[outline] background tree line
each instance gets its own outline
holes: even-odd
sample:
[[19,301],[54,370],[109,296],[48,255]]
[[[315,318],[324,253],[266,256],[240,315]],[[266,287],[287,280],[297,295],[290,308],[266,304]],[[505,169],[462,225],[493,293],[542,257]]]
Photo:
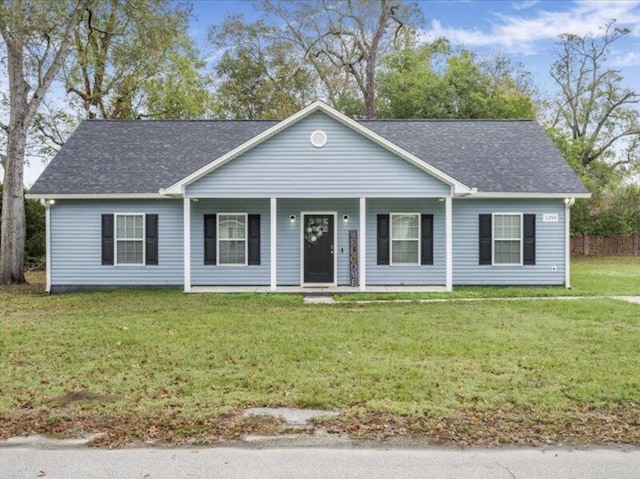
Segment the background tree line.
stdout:
[[397,0],[303,0],[299,1],[257,0],[252,4],[259,16],[252,22],[236,14],[209,28],[209,44],[220,54],[210,72],[188,33],[191,11],[188,4],[161,0],[61,0],[53,4],[46,0],[0,0],[1,66],[9,81],[7,91],[1,91],[0,135],[4,181],[0,259],[0,283],[21,282],[25,238],[33,236],[24,222],[23,174],[26,158],[51,157],[82,119],[209,118],[270,119],[286,117],[318,98],[348,115],[358,118],[536,118],[593,194],[593,199],[579,201],[572,210],[572,229],[575,234],[622,234],[640,228],[640,191],[637,184],[639,161],[638,93],[626,87],[620,72],[606,66],[612,45],[630,32],[617,27],[614,19],[591,36],[563,35],[558,39],[556,57],[549,72],[557,87],[555,97],[542,97],[525,67],[502,55],[481,57],[468,50],[453,48],[445,38],[425,43],[418,34],[425,18],[416,2]]

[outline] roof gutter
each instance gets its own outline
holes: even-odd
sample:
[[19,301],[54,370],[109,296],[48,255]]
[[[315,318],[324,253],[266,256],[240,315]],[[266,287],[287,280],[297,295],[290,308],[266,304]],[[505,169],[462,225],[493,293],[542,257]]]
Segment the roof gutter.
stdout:
[[469,197],[471,196],[475,199],[560,199],[571,198],[575,200],[577,198],[590,198],[592,193],[539,193],[533,192],[529,193],[523,192],[477,192],[477,191],[471,195],[457,195],[457,197]]
[[105,199],[167,199],[167,196],[157,193],[117,193],[95,194],[66,194],[44,193],[28,193],[24,196],[28,199],[42,200],[69,199],[92,199],[96,200]]

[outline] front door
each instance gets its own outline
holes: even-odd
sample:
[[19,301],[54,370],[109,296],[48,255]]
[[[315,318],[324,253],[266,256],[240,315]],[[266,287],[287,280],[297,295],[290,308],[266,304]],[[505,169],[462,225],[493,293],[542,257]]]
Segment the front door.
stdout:
[[304,283],[334,283],[334,218],[333,214],[304,214],[302,227],[303,241],[303,262],[304,266],[303,277]]

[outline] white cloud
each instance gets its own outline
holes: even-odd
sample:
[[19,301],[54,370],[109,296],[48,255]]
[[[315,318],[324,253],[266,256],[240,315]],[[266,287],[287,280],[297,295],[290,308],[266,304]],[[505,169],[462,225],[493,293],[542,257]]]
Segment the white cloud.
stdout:
[[526,0],[522,1],[517,1],[513,2],[513,6],[512,4],[514,10],[524,10],[532,7],[538,4],[540,0]]
[[467,47],[498,47],[514,53],[534,54],[539,42],[554,40],[562,33],[571,33],[581,35],[598,32],[601,27],[613,19],[617,19],[619,25],[632,28],[632,35],[640,36],[640,29],[636,28],[640,21],[640,1],[593,1],[581,0],[573,3],[570,8],[564,11],[551,11],[542,9],[532,12],[528,15],[520,14],[509,15],[497,13],[489,29],[467,29],[448,27],[435,18],[423,33],[425,39],[433,39],[439,37],[446,37],[454,44],[461,44]]
[[625,67],[640,66],[640,53],[635,51],[631,51],[623,55],[617,55],[611,58],[609,62],[612,66],[619,67]]

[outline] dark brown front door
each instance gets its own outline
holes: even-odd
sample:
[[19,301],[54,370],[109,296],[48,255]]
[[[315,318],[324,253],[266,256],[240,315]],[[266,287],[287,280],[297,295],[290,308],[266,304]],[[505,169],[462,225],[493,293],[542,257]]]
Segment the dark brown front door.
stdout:
[[313,214],[303,215],[303,239],[304,273],[303,277],[305,283],[334,283],[334,219],[333,215]]

